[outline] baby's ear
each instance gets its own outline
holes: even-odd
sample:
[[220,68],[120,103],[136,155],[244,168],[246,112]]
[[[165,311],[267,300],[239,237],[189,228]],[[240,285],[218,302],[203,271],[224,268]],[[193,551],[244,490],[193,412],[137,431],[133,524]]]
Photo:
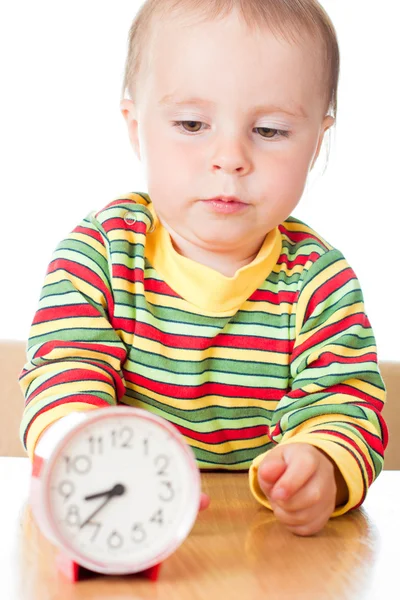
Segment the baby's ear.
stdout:
[[133,149],[135,153],[139,160],[141,160],[140,151],[140,147],[138,133],[138,127],[137,112],[136,107],[133,101],[129,99],[123,99],[120,104],[120,109],[123,116],[125,120],[127,125],[129,138]]
[[332,127],[336,120],[330,115],[326,115],[321,125],[321,127],[318,141],[316,150],[313,157],[309,170],[310,171],[312,170],[318,157],[320,153],[322,143],[326,132]]

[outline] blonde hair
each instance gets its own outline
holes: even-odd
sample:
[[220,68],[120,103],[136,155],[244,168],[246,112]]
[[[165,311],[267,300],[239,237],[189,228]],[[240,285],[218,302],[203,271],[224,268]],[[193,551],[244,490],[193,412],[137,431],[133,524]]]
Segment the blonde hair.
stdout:
[[325,63],[325,76],[327,95],[327,109],[336,120],[337,106],[337,96],[340,62],[339,48],[335,29],[329,17],[317,0],[146,0],[138,12],[130,28],[128,39],[128,51],[126,60],[121,100],[127,90],[132,100],[136,98],[136,84],[140,70],[143,65],[145,50],[150,41],[153,22],[160,22],[172,16],[182,16],[195,14],[205,21],[210,21],[227,16],[233,9],[237,9],[248,27],[253,30],[267,27],[288,41],[296,42],[305,32],[322,43]]

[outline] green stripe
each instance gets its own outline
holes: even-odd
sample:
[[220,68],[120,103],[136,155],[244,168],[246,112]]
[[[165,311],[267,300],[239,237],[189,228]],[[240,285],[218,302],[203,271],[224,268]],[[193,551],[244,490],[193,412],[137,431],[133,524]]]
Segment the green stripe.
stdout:
[[[125,397],[128,398],[127,403],[139,407],[149,409],[160,416],[167,414],[172,417],[175,423],[190,429],[191,423],[196,425],[196,431],[207,431],[207,424],[213,421],[222,422],[226,422],[228,428],[239,428],[232,425],[232,421],[240,420],[239,421],[243,427],[248,427],[254,424],[258,425],[262,424],[264,425],[271,419],[272,411],[255,407],[228,407],[218,406],[198,408],[194,409],[190,407],[190,401],[187,402],[188,406],[186,410],[173,407],[127,388],[125,396],[121,400],[123,403]],[[252,419],[254,423],[249,424],[248,419]]]

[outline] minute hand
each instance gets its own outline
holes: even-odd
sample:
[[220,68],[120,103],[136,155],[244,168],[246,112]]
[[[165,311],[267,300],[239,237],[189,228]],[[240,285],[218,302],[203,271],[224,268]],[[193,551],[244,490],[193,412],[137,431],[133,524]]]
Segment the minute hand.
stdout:
[[114,487],[107,491],[85,497],[85,500],[89,500],[101,497],[106,496],[105,500],[80,526],[80,530],[97,514],[101,511],[111,499],[116,496],[123,495],[125,492],[125,487],[121,484],[116,484]]

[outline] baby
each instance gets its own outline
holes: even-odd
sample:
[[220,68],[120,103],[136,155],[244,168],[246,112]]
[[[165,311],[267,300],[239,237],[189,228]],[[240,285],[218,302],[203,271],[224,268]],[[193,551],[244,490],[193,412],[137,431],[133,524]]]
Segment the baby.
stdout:
[[115,199],[102,210],[85,218],[57,248],[48,271],[30,335],[27,362],[19,380],[27,401],[21,425],[21,438],[31,458],[43,429],[71,412],[119,404],[145,408],[175,424],[192,448],[201,469],[249,470],[250,490],[293,534],[310,535],[320,531],[329,519],[361,505],[369,487],[381,470],[388,432],[381,415],[386,393],[377,362],[375,339],[365,312],[359,281],[342,254],[303,222],[289,215],[299,202],[326,133],[335,122],[339,61],[337,39],[330,19],[315,0],[146,0],[131,26],[121,108],[134,152],[145,167],[149,193],[132,192]]

